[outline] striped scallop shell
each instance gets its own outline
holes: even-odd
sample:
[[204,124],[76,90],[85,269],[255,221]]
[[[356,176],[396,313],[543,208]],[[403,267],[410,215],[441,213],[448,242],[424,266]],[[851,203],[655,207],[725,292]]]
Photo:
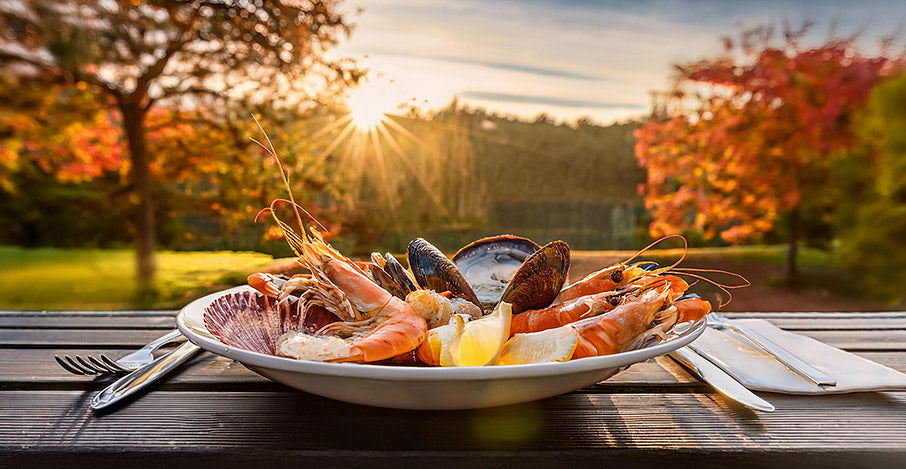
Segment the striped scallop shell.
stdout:
[[276,355],[276,341],[282,334],[299,329],[299,313],[295,307],[282,304],[278,307],[275,302],[260,293],[249,291],[244,291],[221,296],[205,309],[204,322],[209,332],[225,344],[238,348],[270,355]]

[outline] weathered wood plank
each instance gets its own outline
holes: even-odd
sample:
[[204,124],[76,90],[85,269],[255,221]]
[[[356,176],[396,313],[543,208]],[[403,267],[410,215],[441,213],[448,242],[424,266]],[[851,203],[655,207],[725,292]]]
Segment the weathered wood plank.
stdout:
[[875,318],[897,318],[902,319],[906,318],[906,311],[881,311],[879,312],[729,312],[723,313],[725,316],[733,318],[758,318],[771,319],[775,318],[794,319],[810,319],[815,318],[838,319],[842,319],[854,317]]
[[606,449],[610,448],[727,451],[759,451],[764,448],[788,451],[860,450],[906,452],[906,393],[871,393],[818,397],[769,395],[778,410],[772,414],[754,413],[727,404],[719,395],[698,393],[570,394],[534,403],[472,411],[426,412],[372,408],[342,403],[298,392],[246,392],[240,393],[152,392],[119,411],[96,417],[85,409],[90,392],[62,391],[1,391],[0,396],[0,451],[38,451],[62,447],[151,449],[156,448],[192,448],[207,452],[218,452],[225,448],[245,448],[258,454],[274,451],[458,451],[527,449],[557,451]]
[[841,331],[805,330],[796,333],[813,338],[838,348],[846,350],[863,350],[867,351],[878,350],[888,350],[892,351],[901,350],[906,350],[906,330],[873,331],[865,330]]
[[175,317],[171,316],[41,316],[31,317],[9,316],[0,316],[0,328],[19,329],[27,328],[36,329],[160,329],[170,329],[175,328]]
[[[140,329],[157,329],[175,327],[175,317],[170,315],[141,316],[113,314],[109,316],[94,315],[90,316],[81,315],[63,316],[0,316],[0,328],[73,328],[84,329],[88,328],[103,329],[125,328]],[[780,328],[796,331],[811,330],[906,330],[906,318],[841,318],[837,319],[821,318],[768,318]]]
[[395,451],[369,450],[274,450],[258,452],[245,447],[223,447],[214,452],[199,448],[156,448],[136,450],[126,446],[113,452],[108,448],[62,447],[0,452],[0,463],[5,467],[126,467],[130,468],[189,467],[195,468],[218,467],[272,467],[285,466],[289,460],[297,467],[340,468],[361,467],[397,469],[401,467],[429,466],[434,469],[472,467],[601,467],[604,460],[608,467],[654,468],[677,467],[715,468],[814,467],[850,469],[854,467],[902,468],[906,452],[898,450],[851,450],[831,448],[816,450],[809,449],[792,451],[767,447],[757,450],[723,450],[717,451],[665,448],[639,449],[608,448],[569,450],[489,450],[477,449],[466,451],[409,450]]
[[0,347],[13,347],[34,348],[43,347],[66,348],[102,347],[109,348],[120,348],[139,347],[162,335],[165,331],[158,329],[44,329],[23,328],[21,329],[0,329]]
[[37,316],[46,317],[75,316],[84,316],[88,317],[105,316],[136,316],[140,317],[153,316],[166,316],[175,317],[178,311],[172,310],[0,310],[0,317],[8,316],[19,317],[33,317]]
[[[91,355],[96,357],[102,353],[113,359],[128,353],[130,349],[0,349],[0,388],[11,389],[100,389],[111,380],[96,380],[91,377],[73,375],[62,369],[53,359],[53,355]],[[204,390],[219,391],[265,384],[270,381],[250,371],[238,362],[209,353],[202,353],[188,362],[167,379],[159,389],[174,390],[185,390],[188,386],[193,390]],[[596,387],[612,391],[625,388],[640,388],[656,389],[674,387],[705,386],[668,358],[662,357],[636,364],[600,384]],[[205,389],[199,385],[212,385]]]
[[766,318],[778,327],[796,332],[810,330],[906,330],[906,319],[894,318],[840,318],[836,319],[814,318],[810,318],[806,319],[802,318]]
[[[121,349],[0,349],[0,389],[100,390],[113,380],[73,375],[60,368],[52,359],[53,355],[98,354],[103,353],[115,358],[129,351]],[[245,390],[284,390],[283,386],[270,381],[248,370],[238,362],[204,352],[181,367],[158,386],[155,390],[182,391],[188,390],[215,392]],[[635,364],[613,377],[588,388],[586,392],[637,392],[647,390],[651,392],[677,392],[687,390],[707,391],[709,388],[668,357],[659,357],[653,360]],[[906,352],[863,352],[858,355],[901,371],[906,372]]]
[[[722,313],[728,317],[763,318],[810,319],[814,318],[835,319],[842,319],[854,317],[875,318],[893,318],[906,319],[906,311],[883,311],[879,312],[730,312]],[[177,310],[42,310],[0,310],[0,316],[109,316],[113,315],[134,316],[176,316]]]
[[[175,312],[171,311],[62,311],[46,312],[24,311],[5,311],[0,313],[0,328],[160,328],[171,327],[175,322]],[[906,313],[733,313],[726,316],[742,318],[767,318],[780,327],[791,330],[889,330],[906,329]]]
[[[74,375],[63,370],[53,359],[53,355],[90,355],[96,357],[103,354],[113,359],[128,353],[133,349],[0,349],[0,387],[15,387],[19,389],[45,385],[73,384],[73,389],[100,389],[112,380],[106,379],[102,380],[87,376]],[[209,353],[201,353],[182,366],[165,380],[165,386],[170,389],[180,389],[182,384],[194,384],[239,385],[271,383],[270,381],[246,369],[241,363]],[[169,348],[162,349],[160,353],[166,352]],[[221,390],[223,386],[211,389]]]
[[[154,329],[137,330],[125,329],[41,329],[28,328],[13,329],[0,329],[0,347],[37,347],[60,348],[99,347],[110,348],[140,346],[161,335],[163,331]],[[857,350],[906,350],[906,330],[893,330],[877,332],[862,330],[841,331],[831,330],[815,330],[813,331],[797,331],[803,334],[815,338],[838,348]]]

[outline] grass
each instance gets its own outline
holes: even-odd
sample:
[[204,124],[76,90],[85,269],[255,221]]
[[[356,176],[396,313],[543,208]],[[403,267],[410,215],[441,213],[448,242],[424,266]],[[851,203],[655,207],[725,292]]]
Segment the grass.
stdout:
[[[767,262],[782,265],[786,262],[787,245],[752,245],[746,246],[693,248],[688,249],[687,256],[692,258],[697,257],[718,256],[734,259]],[[821,267],[830,267],[835,265],[832,253],[808,247],[800,247],[798,255],[799,265]],[[682,253],[681,249],[672,248],[668,249],[653,249],[645,253],[642,258],[663,261],[675,260]],[[619,251],[585,251],[591,253],[613,254],[619,256],[628,256],[634,254],[634,251],[623,250]]]
[[89,250],[42,248],[35,249],[0,246],[0,309],[52,310],[57,309],[125,309],[136,308],[169,309],[178,308],[195,298],[216,290],[244,283],[247,275],[272,261],[272,256],[251,252],[158,252],[156,258],[158,268],[155,286],[157,295],[149,303],[137,304],[135,298],[134,265],[134,252],[130,250]]
[[[0,246],[0,309],[33,310],[71,309],[75,310],[160,309],[177,309],[193,299],[210,292],[244,283],[247,275],[272,262],[272,256],[250,252],[157,252],[157,268],[156,295],[150,302],[138,303],[135,298],[134,267],[134,253],[130,250],[98,250],[42,248],[34,249]],[[833,254],[803,247],[800,251],[800,265],[809,285],[855,297],[864,296],[864,291],[841,269],[833,266]],[[695,248],[689,250],[687,264],[699,260],[705,265],[715,265],[714,257],[778,266],[777,273],[785,261],[786,246],[745,246],[720,248]],[[643,257],[666,265],[677,259],[680,251],[676,249],[651,250]],[[607,254],[621,259],[632,255],[626,251],[585,251],[592,254]]]

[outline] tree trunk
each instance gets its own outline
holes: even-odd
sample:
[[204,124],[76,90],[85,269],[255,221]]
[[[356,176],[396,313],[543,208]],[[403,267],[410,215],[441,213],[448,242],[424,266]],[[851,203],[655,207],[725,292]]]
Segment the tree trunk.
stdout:
[[136,277],[139,300],[146,299],[153,294],[153,281],[155,270],[154,249],[156,241],[155,220],[154,213],[150,167],[147,151],[145,130],[143,126],[145,111],[137,103],[127,102],[120,105],[123,118],[123,125],[129,148],[131,163],[130,179],[138,200],[137,212],[135,216]]
[[798,279],[799,273],[797,263],[799,228],[799,220],[800,216],[798,206],[790,211],[789,226],[789,243],[786,262],[785,277],[789,283]]

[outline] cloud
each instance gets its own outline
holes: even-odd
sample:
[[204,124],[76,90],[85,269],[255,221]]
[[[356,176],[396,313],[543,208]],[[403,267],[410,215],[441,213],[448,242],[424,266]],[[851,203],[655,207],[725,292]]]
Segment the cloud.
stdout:
[[518,72],[524,74],[584,81],[609,81],[613,79],[604,76],[579,73],[561,69],[535,66],[497,61],[473,59],[439,55],[432,55],[412,53],[400,53],[399,51],[374,48],[369,51],[369,55],[379,55],[385,58],[422,59],[453,64],[473,65],[507,71]]
[[569,99],[551,96],[535,96],[470,90],[458,93],[458,97],[509,103],[518,103],[547,105],[563,107],[591,109],[633,109],[644,110],[647,106],[632,103],[628,103],[573,99]]
[[572,79],[586,81],[599,81],[606,80],[606,78],[599,76],[587,74],[576,73],[558,69],[540,67],[511,63],[458,58],[448,57],[436,56],[434,57],[423,57],[442,61],[465,64],[477,65],[502,70],[519,72],[532,75]]
[[456,95],[473,103],[478,102],[504,112],[531,116],[543,111],[567,120],[586,113],[603,120],[648,107],[649,92],[670,86],[671,64],[706,58],[722,53],[720,36],[734,36],[741,28],[789,20],[794,25],[806,19],[816,21],[814,41],[822,41],[829,25],[837,21],[841,35],[866,27],[860,42],[870,54],[879,37],[892,33],[906,17],[901,0],[804,0],[800,2],[780,2],[773,0],[638,0],[631,2],[612,0],[424,0],[417,2],[402,0],[349,0],[348,6],[362,5],[366,11],[354,19],[359,25],[351,39],[341,44],[335,53],[370,57],[363,64],[397,82],[407,95],[443,104]]

